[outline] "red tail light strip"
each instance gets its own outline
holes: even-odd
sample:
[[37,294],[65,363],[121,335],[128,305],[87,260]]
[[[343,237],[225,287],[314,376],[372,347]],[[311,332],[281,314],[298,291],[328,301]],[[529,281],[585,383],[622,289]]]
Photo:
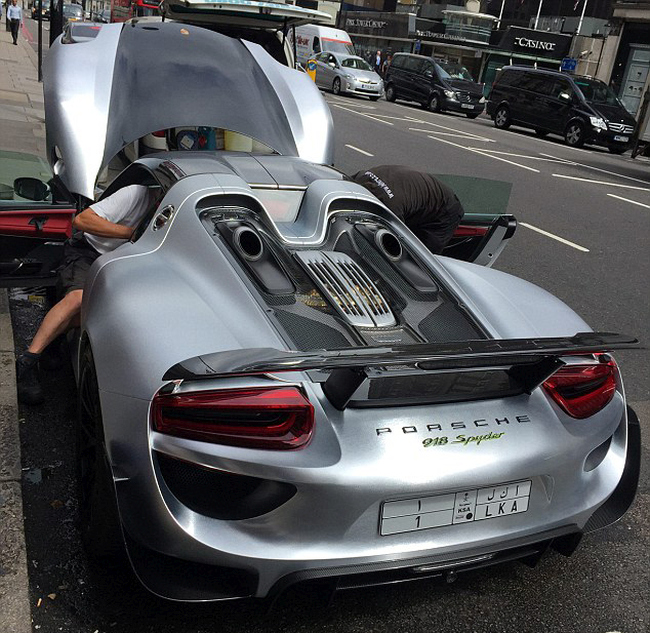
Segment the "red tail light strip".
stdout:
[[252,448],[287,450],[302,448],[311,440],[314,424],[314,407],[297,387],[276,388],[248,388],[244,389],[156,395],[152,404],[152,423],[155,430],[161,433],[196,440]]
[[605,407],[612,399],[616,390],[618,370],[616,363],[611,357],[602,356],[604,360],[597,364],[566,365],[544,382],[544,388],[558,405],[570,416],[579,419],[590,417]]

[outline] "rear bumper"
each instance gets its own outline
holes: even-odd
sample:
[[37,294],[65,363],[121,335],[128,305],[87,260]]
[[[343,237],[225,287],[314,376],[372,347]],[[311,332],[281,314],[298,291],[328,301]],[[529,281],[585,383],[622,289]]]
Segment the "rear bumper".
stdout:
[[342,88],[346,94],[353,94],[362,96],[377,97],[381,97],[384,93],[383,86],[369,86],[367,89],[354,82],[344,81]]
[[[335,476],[328,485],[316,482],[310,473],[304,494],[286,495],[288,504],[280,494],[274,509],[250,519],[240,516],[210,518],[179,501],[180,493],[173,481],[158,474],[147,484],[148,474],[116,481],[119,503],[127,535],[127,547],[133,568],[144,585],[155,594],[168,599],[184,601],[215,601],[249,597],[268,597],[282,592],[287,586],[307,580],[324,580],[343,588],[406,581],[460,572],[517,559],[535,562],[550,545],[565,554],[573,552],[581,533],[604,527],[619,519],[632,504],[639,475],[640,437],[638,417],[630,409],[626,420],[621,406],[621,420],[607,452],[581,483],[575,481],[567,487],[556,477],[553,506],[546,506],[543,493],[550,491],[533,478],[535,515],[509,519],[507,523],[482,522],[488,532],[464,531],[465,527],[441,528],[434,541],[422,532],[387,538],[377,536],[378,507],[372,504],[364,514],[347,517],[345,505],[337,516],[344,532],[328,534],[319,532],[324,521],[322,509],[336,502],[342,482]],[[345,484],[349,497],[355,497],[357,485]],[[272,477],[272,470],[260,469],[259,476]],[[290,506],[295,502],[306,504],[293,513]],[[454,540],[439,546],[451,534]],[[159,487],[162,497],[153,493]],[[310,503],[312,511],[304,513]]]

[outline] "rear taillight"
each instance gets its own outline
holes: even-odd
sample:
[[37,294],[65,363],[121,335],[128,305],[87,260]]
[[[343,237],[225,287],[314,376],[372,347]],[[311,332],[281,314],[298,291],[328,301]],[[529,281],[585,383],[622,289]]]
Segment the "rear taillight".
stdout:
[[157,394],[152,402],[152,424],[156,431],[169,435],[208,442],[254,448],[282,450],[302,448],[311,440],[314,424],[314,407],[297,387],[281,387],[277,388],[254,388],[174,394]]
[[616,390],[618,369],[615,361],[608,356],[602,355],[599,363],[566,365],[544,382],[544,387],[558,405],[571,416],[578,419],[582,419],[592,416],[606,406],[612,399]]

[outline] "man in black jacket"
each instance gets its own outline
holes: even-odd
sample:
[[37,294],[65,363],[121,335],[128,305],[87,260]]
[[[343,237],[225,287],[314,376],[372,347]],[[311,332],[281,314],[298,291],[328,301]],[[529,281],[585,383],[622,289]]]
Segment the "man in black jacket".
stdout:
[[461,204],[452,189],[430,174],[414,170],[405,166],[391,165],[383,165],[361,171],[351,176],[351,180],[365,187],[406,224],[433,254],[439,254],[451,238],[464,214]]

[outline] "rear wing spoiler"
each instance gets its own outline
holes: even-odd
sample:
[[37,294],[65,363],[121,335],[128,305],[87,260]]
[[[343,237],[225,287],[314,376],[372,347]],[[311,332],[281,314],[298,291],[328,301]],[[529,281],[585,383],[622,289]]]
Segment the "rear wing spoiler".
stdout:
[[240,376],[251,376],[282,372],[299,372],[315,370],[331,372],[323,385],[323,391],[336,408],[344,409],[361,384],[368,378],[371,370],[415,368],[421,372],[440,371],[453,371],[463,373],[480,369],[498,369],[506,374],[517,387],[518,392],[530,393],[563,365],[562,356],[579,354],[602,353],[618,349],[639,348],[639,340],[629,336],[604,332],[584,332],[570,337],[482,340],[387,347],[371,347],[308,352],[284,351],[268,348],[258,348],[220,352],[193,357],[175,365],[165,372],[163,381],[193,381]]

